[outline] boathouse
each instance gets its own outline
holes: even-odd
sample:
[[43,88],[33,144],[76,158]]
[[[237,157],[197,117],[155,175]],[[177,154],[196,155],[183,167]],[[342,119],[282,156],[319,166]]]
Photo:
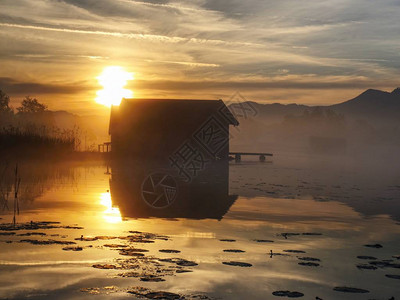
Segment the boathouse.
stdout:
[[141,158],[163,161],[174,159],[186,164],[192,159],[208,161],[227,160],[229,156],[229,125],[238,126],[239,124],[222,100],[192,100],[170,99],[123,99],[120,105],[112,107],[111,112],[109,132],[111,136],[112,154],[119,157]]

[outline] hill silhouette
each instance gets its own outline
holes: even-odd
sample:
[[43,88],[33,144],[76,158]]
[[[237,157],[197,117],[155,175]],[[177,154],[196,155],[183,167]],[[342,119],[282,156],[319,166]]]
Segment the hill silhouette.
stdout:
[[365,149],[393,146],[398,147],[400,143],[400,87],[391,92],[369,89],[352,99],[337,104],[325,106],[312,106],[293,104],[264,104],[248,101],[239,105],[231,104],[230,108],[235,115],[235,108],[249,106],[254,113],[250,116],[237,116],[240,126],[238,130],[232,132],[231,150],[250,151],[264,151],[279,152],[288,150],[315,151],[319,149],[326,151],[334,150],[342,153],[351,151],[355,153]]
[[369,89],[353,99],[334,105],[329,106],[329,108],[341,113],[348,115],[366,118],[379,119],[399,120],[400,116],[400,88],[395,88],[391,93],[379,90]]
[[310,111],[318,107],[325,110],[330,110],[344,115],[347,117],[362,119],[382,120],[389,121],[387,120],[400,121],[400,88],[397,88],[391,92],[381,91],[382,90],[369,89],[354,98],[337,104],[324,106],[311,106],[292,103],[293,104],[282,104],[278,103],[268,104],[264,104],[251,101],[246,102],[247,104],[252,106],[257,112],[257,117],[266,120],[264,121],[274,122],[289,115],[299,116],[303,114],[306,110]]

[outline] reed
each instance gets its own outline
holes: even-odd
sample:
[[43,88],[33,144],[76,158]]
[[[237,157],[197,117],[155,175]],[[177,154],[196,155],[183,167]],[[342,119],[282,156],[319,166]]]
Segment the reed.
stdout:
[[14,207],[13,224],[14,228],[16,225],[16,217],[17,213],[19,216],[19,207],[18,194],[21,181],[21,179],[18,173],[18,164],[17,162],[15,169],[14,176],[15,174],[14,185]]
[[6,179],[8,167],[8,163],[6,163],[3,168],[0,177],[0,204],[2,208],[3,211],[7,209],[9,211],[8,202],[10,192],[10,188],[8,184],[7,183]]
[[27,126],[23,128],[10,125],[9,126],[0,128],[0,151],[14,151],[27,153],[44,151],[59,152],[71,152],[76,150],[78,144],[77,131],[75,130],[62,130],[56,127],[40,126]]

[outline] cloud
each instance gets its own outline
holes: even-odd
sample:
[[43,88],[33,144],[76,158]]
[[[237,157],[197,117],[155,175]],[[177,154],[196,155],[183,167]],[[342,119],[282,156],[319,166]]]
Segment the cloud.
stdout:
[[158,60],[158,61],[151,60],[147,60],[147,62],[149,62],[159,64],[173,64],[186,66],[195,67],[209,67],[213,68],[220,67],[220,65],[218,64],[203,63],[197,62],[192,62],[174,61],[162,61]]
[[196,7],[182,6],[181,4],[175,3],[172,4],[167,2],[163,3],[146,2],[142,1],[126,0],[116,0],[118,1],[131,4],[131,5],[146,6],[152,7],[161,8],[171,9],[179,11],[187,11],[200,12],[204,11],[204,9],[194,8]]
[[[252,90],[289,89],[296,90],[300,89],[309,90],[338,89],[367,89],[377,84],[369,80],[362,80],[359,78],[346,79],[348,78],[331,78],[331,80],[318,80],[318,78],[310,78],[307,80],[273,80],[275,79],[260,81],[253,80],[243,81],[209,81],[205,80],[193,81],[181,81],[159,80],[151,81],[141,80],[137,80],[132,84],[132,88],[160,90],[167,90],[176,92],[190,90],[200,91],[221,90],[228,90],[233,91],[238,90],[243,92]],[[385,83],[379,83],[387,87],[390,87],[394,85],[395,81]]]
[[[91,81],[106,65],[122,65],[136,73],[137,80],[133,84],[136,95],[149,94],[152,90],[165,97],[176,96],[180,89],[187,94],[201,93],[206,97],[212,97],[225,91],[238,90],[250,91],[260,98],[273,94],[279,98],[290,97],[285,90],[296,90],[315,98],[319,90],[325,99],[332,99],[338,91],[369,88],[393,88],[399,85],[400,67],[400,37],[395,33],[400,32],[400,6],[397,0],[378,1],[366,0],[320,0],[312,1],[280,0],[184,0],[180,1],[158,0],[61,0],[57,1],[39,0],[1,0],[0,5],[0,39],[7,42],[0,44],[0,76],[10,89],[15,92],[28,90],[81,95],[84,88],[93,89]],[[15,81],[4,81],[4,77]]]
[[31,96],[47,94],[76,94],[82,92],[86,92],[94,89],[88,84],[77,82],[73,82],[65,84],[49,83],[25,82],[21,82],[16,80],[12,78],[4,77],[0,77],[0,89],[9,94],[22,96],[31,95]]
[[33,30],[46,31],[51,31],[56,32],[77,34],[107,36],[121,38],[144,40],[173,43],[179,43],[183,42],[201,44],[229,45],[257,46],[257,44],[245,42],[226,41],[222,40],[212,39],[204,39],[192,37],[188,38],[173,36],[158,35],[152,34],[134,33],[112,32],[108,31],[88,30],[73,29],[67,28],[47,27],[43,26],[27,25],[7,23],[0,23],[0,26],[5,27]]

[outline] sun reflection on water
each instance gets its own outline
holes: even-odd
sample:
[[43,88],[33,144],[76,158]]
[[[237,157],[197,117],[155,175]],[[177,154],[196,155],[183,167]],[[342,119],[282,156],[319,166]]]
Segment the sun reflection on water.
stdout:
[[122,218],[118,207],[113,207],[112,204],[111,196],[109,192],[105,192],[107,193],[101,193],[100,196],[100,204],[107,208],[105,210],[103,213],[103,217],[107,223],[118,223],[122,222]]

